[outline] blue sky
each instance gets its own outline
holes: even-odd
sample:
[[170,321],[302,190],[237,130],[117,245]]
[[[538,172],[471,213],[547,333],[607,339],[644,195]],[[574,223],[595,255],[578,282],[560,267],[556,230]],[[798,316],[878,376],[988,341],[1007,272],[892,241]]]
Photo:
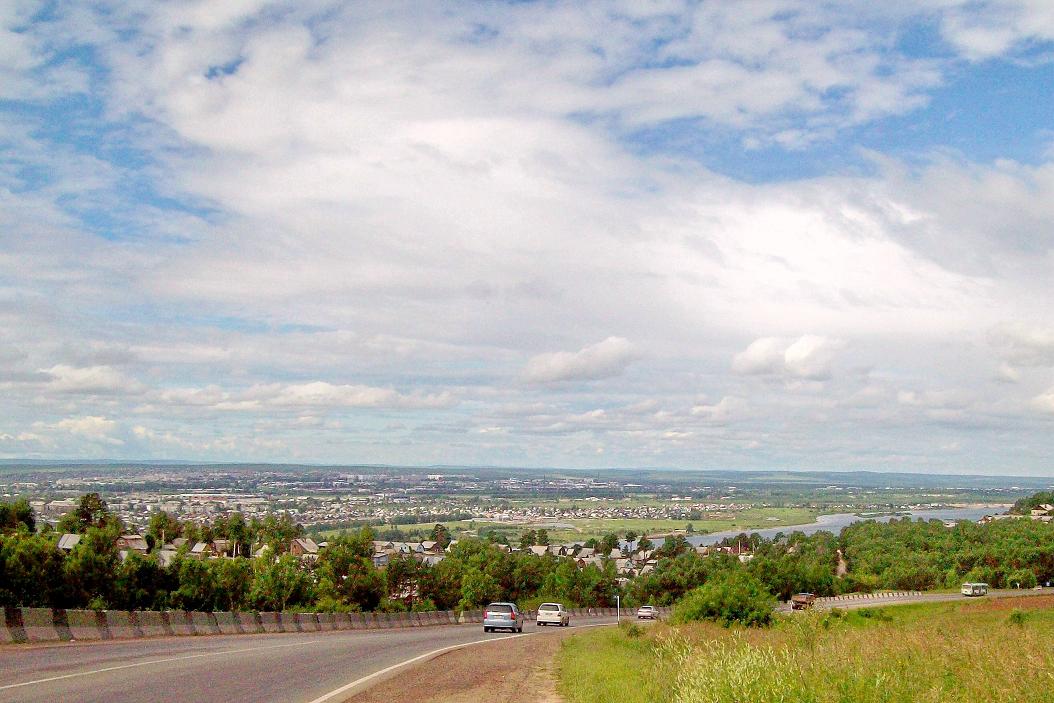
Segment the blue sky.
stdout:
[[268,461],[931,471],[1054,475],[1054,64],[1054,9],[1044,0],[813,3],[778,0],[744,2],[355,3],[232,2],[10,3],[0,10],[0,383],[0,457],[137,458]]

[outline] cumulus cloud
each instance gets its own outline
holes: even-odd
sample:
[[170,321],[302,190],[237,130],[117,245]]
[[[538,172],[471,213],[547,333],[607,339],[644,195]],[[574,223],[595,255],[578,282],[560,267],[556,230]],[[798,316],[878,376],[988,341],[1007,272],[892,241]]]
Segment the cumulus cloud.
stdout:
[[990,338],[992,343],[1007,362],[1016,366],[1045,367],[1054,366],[1054,328],[1017,324],[1001,324],[991,331]]
[[[0,440],[65,456],[98,451],[99,437],[128,441],[113,453],[141,457],[145,448],[200,458],[492,462],[496,459],[547,465],[604,463],[725,466],[921,466],[933,446],[951,446],[1001,466],[995,447],[1015,443],[1028,465],[1045,471],[1052,440],[1032,432],[1054,361],[1051,330],[1054,164],[1037,149],[1027,162],[945,150],[947,129],[919,129],[910,160],[868,151],[858,164],[856,137],[885,117],[913,112],[920,126],[942,124],[976,60],[1014,71],[1044,61],[1049,2],[946,0],[921,10],[911,3],[459,3],[301,3],[279,12],[256,2],[59,5],[44,13],[32,1],[0,8],[0,94],[18,105],[0,115],[0,228],[18,234],[0,252]],[[1001,428],[1000,443],[944,434],[952,423]],[[949,43],[904,52],[904,36],[927,36],[936,26]],[[95,422],[117,417],[136,417],[130,432]],[[399,423],[362,422],[372,415],[399,415]],[[954,119],[965,122],[976,101],[966,100]],[[646,343],[648,362],[626,373]],[[83,134],[76,147],[51,135]],[[940,110],[926,106],[941,85]]]
[[67,418],[51,425],[52,428],[66,432],[73,435],[85,438],[91,441],[114,446],[124,445],[124,440],[111,436],[118,426],[117,422],[101,416],[84,416]]
[[801,379],[822,380],[830,377],[831,365],[837,351],[843,346],[842,342],[817,335],[805,335],[794,340],[766,337],[757,339],[733,358],[732,367],[736,373],[751,375],[782,375]]
[[1032,401],[1032,405],[1035,409],[1045,413],[1054,413],[1054,388],[1052,388],[1046,392],[1036,396]]
[[56,365],[42,371],[52,378],[47,385],[50,390],[62,393],[138,393],[143,388],[141,384],[125,377],[113,368],[107,366],[75,367],[67,365]]
[[749,406],[744,399],[731,396],[725,396],[715,404],[698,404],[692,407],[690,412],[692,416],[701,417],[711,422],[722,423],[740,419],[746,416]]
[[541,354],[530,359],[524,371],[525,378],[531,383],[545,383],[567,381],[597,380],[621,375],[630,364],[639,357],[638,353],[629,341],[620,337],[609,337],[598,343],[584,348],[576,352],[557,352]]

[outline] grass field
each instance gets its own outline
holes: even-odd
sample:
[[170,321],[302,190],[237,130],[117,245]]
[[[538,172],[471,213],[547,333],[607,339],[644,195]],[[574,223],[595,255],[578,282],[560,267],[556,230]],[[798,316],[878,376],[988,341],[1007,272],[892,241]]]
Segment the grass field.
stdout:
[[[546,527],[552,542],[579,541],[613,532],[622,535],[631,530],[638,533],[659,534],[685,529],[690,521],[696,533],[706,533],[737,529],[748,532],[754,529],[809,523],[815,520],[817,512],[804,508],[757,508],[738,512],[722,519],[684,520],[616,519],[572,519],[554,518],[550,521],[529,525],[479,521],[449,521],[444,523],[455,537],[462,535],[481,535],[490,530],[509,536],[510,541],[518,540],[520,534],[525,530],[556,523],[574,525],[570,528]],[[435,523],[398,525],[403,532],[418,532],[425,534],[431,530]],[[321,533],[326,536],[338,534],[340,530],[332,530]]]
[[673,627],[662,624],[650,629],[605,629],[579,635],[566,641],[558,658],[561,692],[569,703],[885,703],[976,703],[980,701],[1027,703],[1052,700],[1054,670],[1054,596],[903,606],[849,612],[840,617],[814,612],[785,617],[773,628],[760,630],[726,629],[706,623]]

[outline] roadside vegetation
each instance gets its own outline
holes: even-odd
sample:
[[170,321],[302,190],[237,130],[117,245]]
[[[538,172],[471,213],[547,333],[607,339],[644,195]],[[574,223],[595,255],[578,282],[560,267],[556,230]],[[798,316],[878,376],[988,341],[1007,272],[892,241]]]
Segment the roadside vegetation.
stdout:
[[1042,596],[1004,601],[980,601],[902,606],[844,612],[806,612],[780,616],[770,628],[725,627],[711,622],[613,629],[583,633],[564,642],[558,660],[560,688],[568,703],[770,703],[973,703],[977,701],[1048,702],[1054,681],[1054,597]]
[[[1054,580],[1054,523],[1025,518],[1000,520],[985,526],[963,521],[951,528],[938,521],[861,522],[848,526],[837,536],[829,532],[778,534],[772,540],[745,533],[723,541],[726,550],[696,551],[681,534],[668,538],[657,550],[645,539],[638,540],[633,555],[623,554],[621,545],[639,535],[611,533],[585,541],[599,556],[580,563],[571,557],[532,553],[524,548],[553,541],[545,529],[524,531],[514,550],[494,537],[463,539],[444,552],[453,535],[440,523],[429,534],[442,553],[438,563],[426,563],[409,554],[397,554],[379,568],[374,562],[376,534],[367,526],[331,538],[326,548],[306,560],[289,553],[291,541],[305,534],[286,514],[247,521],[238,512],[207,524],[184,523],[162,512],[152,514],[144,539],[147,553],[129,552],[123,560],[115,543],[125,528],[96,493],[83,496],[77,509],[64,516],[57,529],[38,524],[31,507],[24,500],[0,504],[0,605],[78,608],[232,610],[371,611],[474,609],[494,600],[514,601],[528,610],[543,600],[557,600],[570,607],[611,607],[619,596],[623,605],[671,605],[691,594],[685,603],[704,611],[722,594],[722,583],[752,584],[757,593],[785,600],[803,590],[823,596],[880,589],[909,590],[956,588],[964,581],[983,581],[994,587],[1027,588]],[[233,558],[201,559],[188,554],[194,541],[225,540]],[[169,564],[161,561],[160,547],[180,535],[186,540]],[[66,553],[57,544],[61,532],[81,534],[81,540]]]

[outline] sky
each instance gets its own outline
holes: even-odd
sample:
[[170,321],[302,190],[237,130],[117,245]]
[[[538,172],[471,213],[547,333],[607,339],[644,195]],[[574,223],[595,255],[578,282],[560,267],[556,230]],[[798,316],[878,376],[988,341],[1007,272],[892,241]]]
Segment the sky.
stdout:
[[1044,0],[465,2],[194,1],[48,2],[0,2],[0,458],[135,459],[580,467],[843,470],[1054,475],[1054,3]]

